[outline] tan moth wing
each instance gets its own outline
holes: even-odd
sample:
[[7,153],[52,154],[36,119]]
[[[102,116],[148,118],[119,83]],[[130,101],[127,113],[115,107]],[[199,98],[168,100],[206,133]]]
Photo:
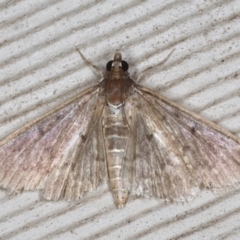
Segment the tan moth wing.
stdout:
[[42,190],[43,197],[49,200],[57,200],[61,198],[72,200],[77,199],[87,191],[91,191],[97,188],[106,174],[102,155],[102,151],[97,140],[97,122],[101,113],[100,110],[104,103],[98,98],[99,86],[97,85],[87,89],[74,98],[47,115],[31,123],[8,137],[0,143],[0,187],[7,189],[11,192],[17,192],[27,190],[34,190],[38,189]]
[[170,201],[186,201],[194,197],[201,188],[210,189],[214,190],[236,186],[240,181],[240,141],[235,136],[216,125],[192,113],[150,90],[139,85],[135,85],[132,98],[135,103],[135,111],[137,127],[136,146],[136,155],[133,173],[133,180],[132,191],[136,194],[142,196],[155,196]]

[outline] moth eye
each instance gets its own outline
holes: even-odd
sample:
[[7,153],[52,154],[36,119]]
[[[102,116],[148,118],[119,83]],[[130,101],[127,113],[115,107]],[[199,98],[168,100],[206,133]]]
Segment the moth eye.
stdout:
[[122,69],[123,71],[127,71],[129,66],[127,62],[126,61],[122,61]]
[[[123,71],[127,71],[129,66],[127,62],[126,61],[122,61],[122,69]],[[107,71],[111,71],[113,61],[112,60],[108,62],[106,66]]]
[[111,71],[113,61],[109,61],[106,66],[107,71]]

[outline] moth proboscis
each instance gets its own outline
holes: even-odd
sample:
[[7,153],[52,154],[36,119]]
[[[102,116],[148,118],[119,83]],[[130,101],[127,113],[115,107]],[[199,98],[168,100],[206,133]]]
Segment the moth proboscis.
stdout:
[[[179,201],[185,201],[194,198],[201,188],[216,190],[230,188],[238,185],[240,178],[240,140],[220,127],[185,109],[155,92],[138,84],[130,76],[128,72],[128,64],[122,60],[121,52],[116,52],[113,60],[107,64],[107,70],[98,84],[88,88],[64,104],[39,119],[28,124],[0,142],[0,187],[13,192],[40,190],[43,198],[56,201],[60,199],[73,200],[81,198],[84,193],[95,190],[103,181],[108,179],[110,189],[118,208],[122,208],[130,195],[160,198],[170,202]],[[92,65],[95,69],[99,70],[96,66]]]

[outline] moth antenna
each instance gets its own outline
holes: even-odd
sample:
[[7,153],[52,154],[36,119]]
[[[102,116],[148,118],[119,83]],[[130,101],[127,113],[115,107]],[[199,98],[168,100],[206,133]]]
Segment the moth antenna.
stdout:
[[84,57],[84,56],[78,48],[75,49],[78,51],[78,52],[80,56],[84,61],[86,64],[87,65],[91,67],[99,73],[101,73],[99,74],[103,77],[101,78],[104,78],[104,74],[102,72],[100,68],[93,64]]
[[147,72],[147,71],[151,70],[156,67],[163,65],[170,57],[175,50],[176,49],[173,49],[164,60],[157,64],[153,66],[151,66],[142,71],[139,75],[136,80],[137,83],[140,82],[139,80],[141,76]]

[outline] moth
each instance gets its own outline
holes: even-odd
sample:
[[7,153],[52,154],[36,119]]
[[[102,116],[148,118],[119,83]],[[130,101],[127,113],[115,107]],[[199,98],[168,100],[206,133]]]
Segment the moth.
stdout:
[[120,52],[116,52],[113,60],[107,63],[107,71],[99,83],[81,92],[72,99],[40,118],[26,125],[0,142],[0,187],[11,192],[17,192],[35,190],[40,190],[44,199],[56,201],[62,199],[69,200],[75,200],[96,189],[103,182],[107,180],[117,207],[122,209],[130,195],[161,198],[169,202],[190,200],[202,189],[210,189],[214,191],[221,189],[227,189],[238,185],[240,178],[240,141],[233,134],[189,111],[151,90],[136,83],[129,75],[127,62],[123,61]]

